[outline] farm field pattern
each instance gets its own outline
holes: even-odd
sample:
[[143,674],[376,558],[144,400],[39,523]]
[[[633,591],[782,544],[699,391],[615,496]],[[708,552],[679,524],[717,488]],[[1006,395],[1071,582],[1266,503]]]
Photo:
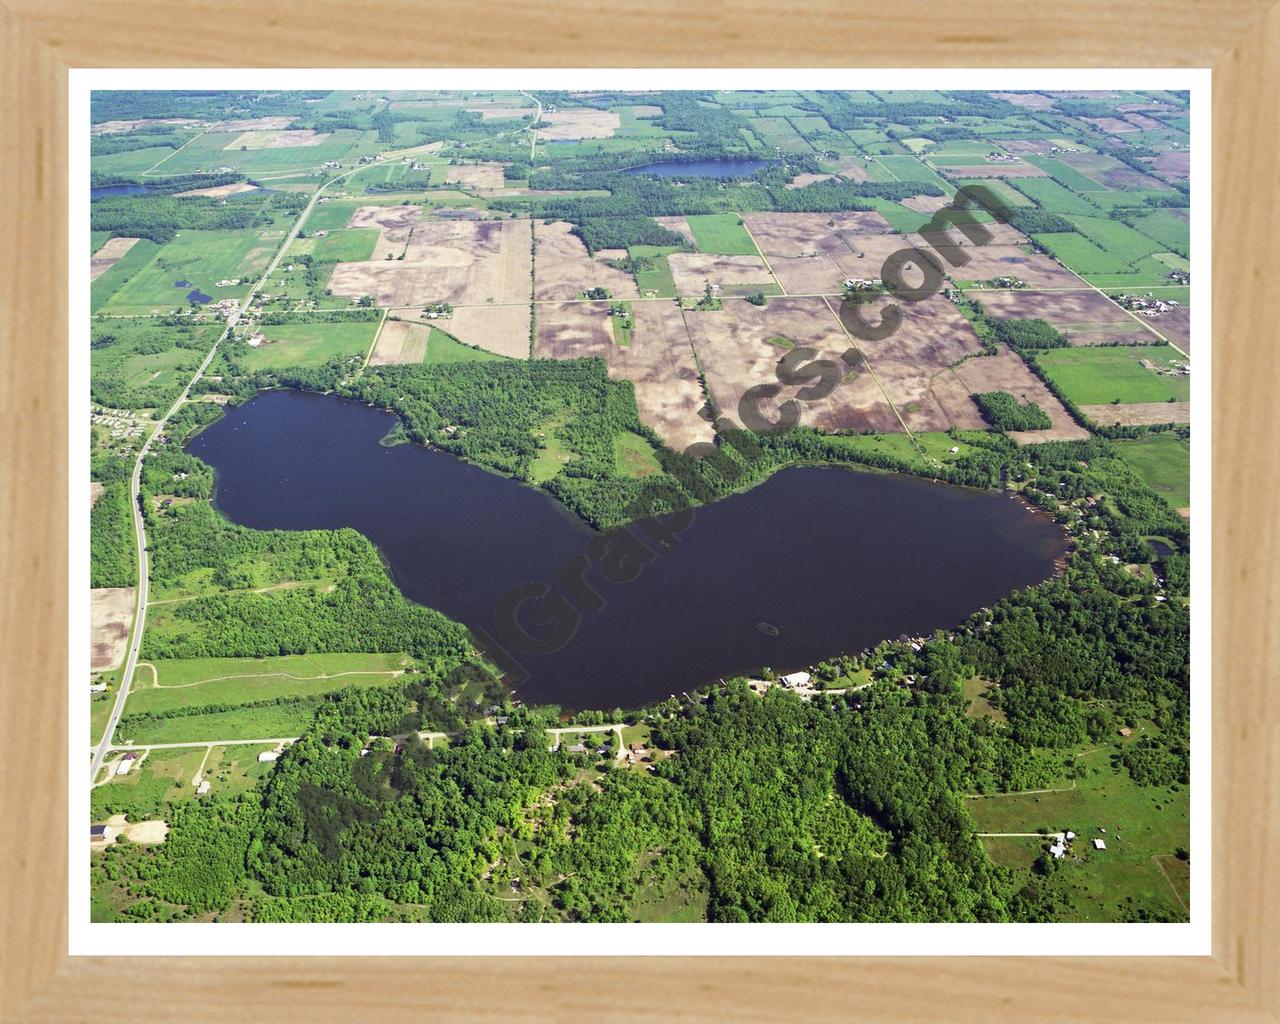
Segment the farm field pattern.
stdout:
[[[520,707],[465,628],[404,597],[373,544],[352,529],[257,530],[235,525],[218,511],[212,470],[183,446],[223,414],[268,389],[332,392],[400,414],[384,445],[420,442],[547,492],[600,531],[619,525],[613,509],[649,477],[673,479],[680,452],[724,447],[751,407],[767,422],[801,409],[791,464],[838,463],[1005,491],[1062,522],[1079,548],[1060,571],[1094,558],[1136,605],[1185,612],[1185,523],[1190,517],[1191,269],[1188,96],[1175,92],[344,92],[99,94],[93,104],[90,294],[94,821],[119,841],[94,839],[94,920],[474,920],[819,920],[938,913],[945,919],[1184,920],[1189,910],[1184,721],[1167,697],[1086,700],[1054,694],[1038,703],[965,665],[963,722],[986,761],[920,773],[983,787],[982,794],[947,789],[968,838],[964,901],[876,903],[903,880],[873,881],[893,826],[838,794],[849,771],[816,770],[825,804],[737,811],[800,837],[794,850],[757,850],[715,884],[684,814],[654,811],[691,757],[669,757],[688,733],[654,709],[582,712]],[[517,721],[577,758],[560,774],[509,784],[463,861],[356,888],[318,888],[281,852],[320,827],[251,809],[251,797],[291,776],[293,742],[333,744],[337,706],[381,724],[334,743],[380,765],[419,743],[442,762]],[[896,692],[925,678],[914,651],[881,647],[807,668],[826,681],[795,699],[813,715],[821,688]],[[787,862],[858,863],[868,902],[753,883]],[[169,856],[251,864],[264,882],[148,883],[140,866],[156,844]],[[1003,207],[960,217],[942,251],[928,226],[962,189],[986,189]],[[1119,815],[1134,842],[1109,860],[1091,843]],[[1063,859],[1048,846],[1075,816],[1093,830]],[[627,868],[599,891],[572,879],[606,873],[600,842]],[[795,391],[820,377],[785,375],[816,361],[831,386],[798,404]],[[211,820],[231,845],[253,834],[253,855],[202,845]],[[775,769],[748,752],[731,773],[777,780]],[[387,714],[389,696],[409,692],[412,713]],[[563,842],[586,835],[575,862]]]

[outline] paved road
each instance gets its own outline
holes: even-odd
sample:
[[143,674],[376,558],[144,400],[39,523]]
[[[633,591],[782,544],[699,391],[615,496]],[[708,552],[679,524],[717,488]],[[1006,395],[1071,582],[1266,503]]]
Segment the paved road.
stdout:
[[122,715],[137,663],[145,622],[149,577],[149,564],[144,523],[140,501],[140,479],[144,458],[170,418],[188,398],[191,388],[201,377],[213,359],[220,344],[227,338],[242,314],[273,273],[325,189],[361,169],[357,167],[331,179],[318,188],[282,243],[267,268],[245,298],[243,305],[228,317],[227,324],[180,395],[147,437],[134,464],[131,480],[131,494],[138,559],[138,581],[134,621],[117,697],[99,743],[91,760],[90,782],[96,777],[107,753],[111,749],[114,732]]

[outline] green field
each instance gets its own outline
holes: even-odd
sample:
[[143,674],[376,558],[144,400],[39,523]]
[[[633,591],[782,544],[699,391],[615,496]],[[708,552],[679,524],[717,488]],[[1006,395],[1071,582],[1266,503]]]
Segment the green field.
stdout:
[[225,166],[249,174],[263,174],[318,167],[324,162],[353,158],[352,147],[367,136],[371,141],[374,133],[348,129],[340,129],[331,133],[329,138],[316,145],[278,148],[226,149],[242,134],[238,132],[210,132],[195,139],[180,152],[173,150],[173,155],[154,168],[152,173],[171,175],[215,170]]
[[1082,274],[1090,284],[1103,289],[1146,290],[1166,287],[1174,284],[1169,277],[1170,267],[1153,255],[1139,260],[1126,272],[1099,272]]
[[1096,274],[1124,274],[1130,271],[1131,262],[1098,246],[1083,235],[1075,232],[1054,232],[1037,234],[1033,237],[1070,269],[1081,275]]
[[662,467],[651,444],[646,438],[626,430],[614,437],[615,466],[620,475],[630,477],[643,477],[662,472]]
[[224,711],[139,721],[123,716],[115,734],[115,741],[140,744],[201,742],[208,740],[246,740],[300,736],[312,721],[315,709],[308,703],[299,702],[261,707],[247,707]]
[[[1186,787],[1146,787],[1137,785],[1123,770],[1110,767],[1114,746],[1104,746],[1078,756],[1086,771],[1082,779],[1054,783],[1051,787],[1063,791],[1028,794],[992,795],[965,801],[980,831],[998,833],[1072,830],[1077,834],[1070,851],[1046,883],[1065,896],[1069,906],[1066,919],[1096,922],[1122,920],[1130,897],[1136,906],[1161,911],[1174,920],[1186,918],[1185,872],[1170,872],[1179,883],[1178,890],[1162,870],[1178,848],[1189,848],[1189,801]],[[1046,844],[1033,839],[1010,848],[1003,838],[988,850],[1009,868],[1027,867]],[[1103,839],[1108,849],[1094,850],[1092,839]]]
[[1118,207],[1142,207],[1148,198],[1163,202],[1172,198],[1179,198],[1185,205],[1185,197],[1180,193],[1173,191],[1157,191],[1135,190],[1133,191],[1098,192],[1090,192],[1088,197],[1091,202],[1109,212]]
[[[127,702],[126,715],[186,708],[247,703],[280,697],[309,696],[352,686],[382,686],[396,681],[411,661],[405,656],[397,654],[317,654],[283,656],[263,659],[239,658],[187,659],[155,662],[154,675],[149,663],[140,664]],[[211,734],[206,738],[215,739],[220,736]]]
[[649,290],[655,291],[659,297],[672,298],[676,297],[676,288],[667,258],[672,253],[680,251],[679,246],[658,246],[636,245],[630,247],[629,254],[634,259],[648,259],[653,263],[650,269],[636,270],[634,274],[638,290],[643,293]]
[[1095,217],[1073,216],[1072,220],[1083,235],[1105,250],[1128,263],[1132,264],[1164,247],[1144,234],[1119,221]]
[[357,262],[370,260],[380,233],[376,228],[328,230],[323,238],[310,237],[298,238],[292,243],[288,252],[289,257],[302,254],[312,255],[315,260],[321,262]]
[[127,151],[113,154],[93,156],[91,160],[91,170],[95,173],[128,175],[147,171],[154,165],[170,157],[176,152],[175,148],[162,146]]
[[1142,366],[1138,360],[1146,359],[1160,366],[1182,357],[1169,346],[1124,346],[1120,347],[1089,347],[1052,349],[1037,354],[1036,360],[1053,382],[1077,405],[1107,404],[1117,400],[1121,403],[1156,403],[1170,400],[1184,402],[1190,399],[1190,377],[1159,374]]
[[912,155],[890,155],[888,156],[878,156],[874,162],[888,170],[895,179],[905,181],[924,181],[936,185],[949,195],[955,192],[955,186],[941,177],[935,170]]
[[1162,496],[1174,509],[1190,507],[1190,442],[1172,433],[1156,433],[1134,440],[1122,440],[1113,442],[1121,455],[1154,491]]
[[459,341],[440,328],[432,327],[423,362],[437,364],[500,361],[506,357]]
[[[838,447],[856,451],[881,454],[920,464],[922,449],[925,458],[946,463],[960,459],[972,453],[974,448],[965,441],[963,431],[958,439],[945,432],[922,432],[909,436],[904,433],[882,434],[857,434],[833,436],[826,439]],[[984,437],[986,432],[973,432],[972,437]],[[953,447],[960,449],[955,454],[949,450]]]
[[1159,210],[1131,219],[1132,226],[1145,235],[1153,239],[1163,247],[1184,256],[1188,256],[1190,251],[1190,227],[1188,222],[1169,210]]
[[691,215],[687,219],[700,252],[724,255],[760,255],[740,217],[736,214]]
[[303,229],[309,236],[320,229],[330,232],[345,228],[355,210],[362,206],[382,204],[371,199],[338,199],[325,202],[318,201],[304,223]]
[[160,249],[158,245],[148,239],[139,239],[118,261],[91,283],[90,292],[90,311],[96,313],[131,277],[148,264]]
[[1002,179],[972,179],[958,180],[954,182],[957,188],[969,186],[981,186],[990,190],[1007,205],[1016,208],[1033,206],[1032,200],[1016,189],[1008,182]]
[[1099,212],[1098,207],[1071,190],[1049,178],[1019,178],[1013,186],[1017,190],[1033,200],[1041,207],[1050,212],[1068,215],[1095,215]]
[[258,348],[254,349],[246,346],[240,356],[241,362],[250,371],[295,367],[320,367],[336,357],[362,355],[369,351],[379,326],[377,320],[335,323],[264,325],[259,328],[267,340]]
[[1028,155],[1025,159],[1030,163],[1044,170],[1051,176],[1069,188],[1080,192],[1107,191],[1105,186],[1065,163],[1045,156]]
[[[218,288],[215,284],[218,280],[254,277],[264,270],[279,243],[276,232],[216,230],[212,231],[183,230],[156,252],[153,248],[153,258],[119,287],[102,308],[103,313],[118,314],[165,312],[188,305],[187,294],[195,288],[217,299],[244,296],[249,286],[239,285]],[[140,241],[126,256],[122,263],[142,246]],[[119,268],[118,264],[99,279],[99,283]],[[190,282],[187,286],[176,286],[177,281]]]

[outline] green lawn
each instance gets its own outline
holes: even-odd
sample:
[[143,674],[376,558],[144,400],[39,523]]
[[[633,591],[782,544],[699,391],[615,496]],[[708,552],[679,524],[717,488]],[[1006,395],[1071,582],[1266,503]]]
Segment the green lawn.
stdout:
[[725,255],[747,255],[758,256],[759,252],[738,215],[730,213],[689,216],[687,219],[699,250],[706,253]]
[[1113,442],[1121,455],[1143,479],[1175,509],[1190,507],[1190,442],[1172,433],[1156,433],[1134,440],[1124,440]]
[[501,361],[507,357],[463,343],[439,328],[432,326],[423,363],[438,364],[446,364],[467,362]]
[[1121,347],[1085,347],[1052,349],[1037,354],[1036,360],[1049,377],[1077,405],[1105,404],[1117,401],[1121,403],[1156,403],[1171,400],[1182,402],[1190,399],[1190,378],[1186,376],[1168,376],[1143,367],[1139,362],[1143,358],[1162,367],[1182,358],[1170,346],[1125,346]]
[[[1177,893],[1160,869],[1179,847],[1189,848],[1189,801],[1187,788],[1143,787],[1109,764],[1113,746],[1103,746],[1079,757],[1086,768],[1086,776],[1073,782],[1063,779],[1046,788],[1063,789],[1059,792],[984,796],[964,802],[981,832],[1074,831],[1077,835],[1069,855],[1046,882],[1067,897],[1069,920],[1099,922],[1121,920],[1131,896],[1135,905],[1162,911],[1173,919],[1184,918],[1185,889]],[[1031,850],[989,850],[1012,867]],[[1094,850],[1092,839],[1103,839],[1108,849]],[[1174,878],[1185,884],[1185,874],[1174,871]]]
[[251,789],[261,779],[273,770],[275,762],[260,762],[256,759],[259,753],[274,749],[270,746],[256,745],[236,745],[211,748],[202,775],[204,780],[210,782],[210,791],[226,796],[233,796]]
[[143,762],[124,776],[109,775],[109,781],[91,790],[91,817],[97,823],[114,814],[124,813],[131,823],[163,815],[168,804],[176,800],[194,797],[195,789],[190,784],[204,757],[204,749],[150,750]]
[[[242,297],[248,292],[248,285],[217,287],[215,283],[223,279],[256,278],[265,268],[280,242],[277,237],[265,237],[256,229],[243,230],[181,231],[158,251],[152,250],[153,258],[126,281],[101,309],[109,314],[132,314],[164,312],[188,305],[187,294],[197,288],[215,300],[228,297]],[[142,246],[140,241],[126,256],[122,263]],[[118,264],[100,278],[100,282],[118,268]],[[184,286],[177,286],[178,281],[190,282]]]
[[257,349],[245,347],[240,359],[249,372],[285,367],[318,367],[339,356],[362,356],[369,351],[379,325],[376,321],[333,323],[266,325],[259,328],[267,340]]
[[545,435],[539,438],[543,446],[534,458],[531,467],[531,476],[534,483],[542,483],[554,477],[575,455],[567,446],[559,435],[559,430],[566,424],[569,414],[566,412],[550,417],[541,424],[538,432]]
[[126,714],[157,713],[182,708],[231,705],[282,697],[315,695],[351,686],[385,686],[397,681],[411,660],[400,654],[315,654],[284,656],[260,659],[230,658],[166,660],[155,663],[157,685],[153,685],[153,673],[145,664],[139,667],[127,701]]

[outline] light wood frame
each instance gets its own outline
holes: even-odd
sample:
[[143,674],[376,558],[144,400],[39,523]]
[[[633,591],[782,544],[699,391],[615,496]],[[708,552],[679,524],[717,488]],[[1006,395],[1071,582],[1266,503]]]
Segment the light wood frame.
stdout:
[[[487,0],[433,6],[386,0],[359,3],[227,0],[212,5],[153,0],[4,0],[0,5],[0,77],[4,110],[2,204],[6,259],[0,279],[0,694],[4,728],[0,768],[0,1008],[5,1020],[32,1022],[128,1015],[154,1022],[214,1019],[358,1020],[386,1010],[420,1018],[477,1021],[610,1020],[653,1013],[671,1020],[1023,1020],[1046,1015],[1136,1021],[1280,1020],[1280,683],[1277,481],[1280,475],[1280,363],[1273,351],[1280,322],[1280,292],[1269,272],[1280,264],[1280,9],[1267,0],[1133,2],[1115,6],[1095,0],[1012,6],[985,0],[962,5],[789,0],[698,8],[673,0],[630,4],[567,0],[521,6]],[[1197,958],[814,959],[404,959],[68,958],[67,953],[66,703],[67,499],[66,373],[67,71],[70,67],[300,66],[593,66],[617,62],[639,67],[1101,66],[1214,68],[1214,615],[1213,956]]]

